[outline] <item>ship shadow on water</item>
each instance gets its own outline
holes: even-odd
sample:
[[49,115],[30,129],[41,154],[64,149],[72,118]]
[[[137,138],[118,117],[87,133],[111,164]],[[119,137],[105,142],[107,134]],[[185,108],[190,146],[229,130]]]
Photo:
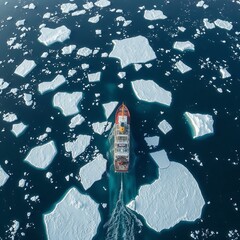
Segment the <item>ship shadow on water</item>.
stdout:
[[142,223],[132,211],[125,206],[128,203],[133,199],[134,199],[137,193],[136,184],[135,170],[136,156],[134,153],[135,145],[134,140],[132,136],[130,136],[130,143],[131,141],[130,150],[130,162],[129,169],[128,173],[117,173],[114,171],[113,156],[114,136],[113,134],[115,125],[109,135],[108,142],[109,146],[108,159],[109,159],[108,166],[109,188],[109,220],[105,223],[104,227],[106,228],[106,240],[117,240],[121,239],[130,240],[135,240],[135,234],[141,230]]

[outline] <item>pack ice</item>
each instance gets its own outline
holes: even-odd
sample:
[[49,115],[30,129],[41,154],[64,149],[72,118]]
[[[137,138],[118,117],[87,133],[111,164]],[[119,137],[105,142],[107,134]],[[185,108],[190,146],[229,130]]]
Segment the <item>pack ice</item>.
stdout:
[[22,77],[24,77],[28,74],[35,68],[36,64],[34,60],[30,60],[24,59],[24,61],[15,69],[14,73]]
[[137,63],[145,63],[152,60],[156,58],[155,52],[153,50],[149,44],[148,39],[143,36],[139,35],[140,36],[129,38],[128,38],[121,40],[113,40],[114,46],[112,51],[109,55],[109,57],[116,58],[120,60],[121,65],[122,69],[130,64]]
[[53,210],[43,216],[46,229],[47,235],[48,240],[52,240],[59,239],[57,240],[76,239],[92,240],[97,232],[98,225],[100,224],[101,219],[100,214],[98,210],[99,205],[88,196],[80,193],[76,188],[72,188],[68,190],[68,191],[60,202],[58,202]]
[[5,172],[1,166],[0,167],[0,187],[1,187],[5,184],[9,177],[9,175]]

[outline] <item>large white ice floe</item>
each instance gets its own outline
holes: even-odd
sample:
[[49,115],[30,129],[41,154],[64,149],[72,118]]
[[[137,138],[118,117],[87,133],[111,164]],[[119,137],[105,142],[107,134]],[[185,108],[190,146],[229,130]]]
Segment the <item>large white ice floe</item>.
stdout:
[[59,74],[51,81],[49,82],[43,82],[38,85],[38,91],[42,94],[47,93],[45,92],[53,91],[59,87],[66,82],[66,80],[64,76]]
[[118,104],[118,102],[114,101],[112,102],[111,102],[103,104],[105,114],[106,118],[107,119],[108,119]]
[[0,167],[0,187],[1,187],[5,184],[9,177],[9,175],[5,172],[1,166]]
[[[130,208],[143,216],[148,226],[159,232],[165,229],[169,229],[181,221],[194,221],[201,217],[201,212],[205,203],[198,185],[191,173],[182,165],[176,162],[171,162],[168,167],[163,169],[159,168],[159,178],[151,184],[145,185],[140,188],[139,193],[135,199],[127,205]],[[159,156],[164,158],[167,156],[160,156],[165,155],[163,151]],[[161,166],[161,160],[156,162]]]
[[57,153],[57,150],[54,141],[50,141],[42,145],[37,146],[31,149],[27,156],[24,160],[25,161],[29,163],[33,166],[40,169],[45,169],[51,164]]
[[109,6],[111,3],[110,1],[106,0],[99,0],[94,3],[97,7],[101,7],[101,8]]
[[130,64],[137,63],[144,63],[152,60],[156,58],[155,52],[153,50],[149,43],[148,39],[143,36],[140,35],[135,37],[123,39],[124,40],[113,40],[114,46],[112,51],[109,55],[109,57],[118,58],[120,61],[122,69],[123,68]]
[[180,60],[181,61],[176,62],[175,66],[176,66],[179,71],[183,74],[193,69],[185,64]]
[[160,169],[168,168],[170,166],[170,162],[168,158],[167,154],[165,150],[160,150],[162,151],[158,151],[150,153],[150,155],[154,160],[157,164]]
[[92,124],[93,131],[98,134],[101,135],[106,131],[108,131],[111,127],[111,123],[106,121],[102,122],[96,122]]
[[192,133],[193,138],[195,138],[203,136],[207,134],[210,134],[214,132],[213,127],[214,120],[213,119],[211,115],[207,114],[200,114],[198,113],[194,114],[189,112],[185,112],[184,115],[186,117],[187,121],[191,127]]
[[68,191],[60,202],[57,203],[54,209],[50,212],[44,215],[44,221],[46,229],[47,235],[48,240],[53,240],[57,239],[59,240],[74,239],[78,239],[91,240],[96,235],[98,226],[101,220],[100,214],[98,210],[99,205],[87,195],[81,194],[76,188],[72,188],[68,190]]
[[218,19],[214,21],[214,23],[217,27],[230,31],[233,27],[232,23],[229,22],[224,20]]
[[195,50],[195,48],[194,44],[189,41],[176,41],[173,46],[173,48],[183,52],[188,50],[193,51]]
[[24,77],[28,74],[35,68],[36,64],[34,60],[30,60],[24,59],[24,61],[15,69],[14,73],[22,77]]
[[70,36],[71,30],[66,27],[66,26],[63,25],[54,29],[46,27],[41,28],[40,30],[41,34],[38,39],[40,42],[47,46],[49,46],[54,43],[57,42],[64,42],[65,40],[70,38]]
[[3,115],[3,120],[7,122],[13,122],[17,120],[18,119],[16,114],[12,113],[7,113]]
[[83,118],[80,114],[77,114],[77,115],[73,117],[70,121],[69,127],[71,128],[75,128],[77,125],[81,125],[85,119],[84,120],[84,116]]
[[172,100],[172,96],[171,92],[166,90],[162,88],[153,81],[151,80],[137,80],[131,82],[134,92],[138,99],[148,102],[157,102],[165,105],[170,106]]
[[220,72],[222,79],[223,79],[231,77],[231,74],[226,70],[228,69],[224,68],[220,67]]
[[157,10],[154,9],[150,10],[145,10],[144,13],[144,18],[147,20],[152,20],[150,21],[154,20],[165,19],[168,17],[166,16],[165,16],[161,10]]
[[22,122],[18,123],[12,125],[12,129],[11,132],[17,137],[18,137],[25,131],[28,126],[26,125]]
[[77,9],[79,7],[74,3],[63,3],[65,4],[61,4],[60,8],[61,8],[62,13],[68,13]]
[[73,159],[77,157],[84,152],[89,145],[90,144],[91,136],[87,135],[78,135],[76,139],[77,140],[71,141],[65,143],[65,149],[66,151],[71,153]]
[[78,105],[81,100],[83,96],[82,92],[75,92],[71,93],[63,92],[59,92],[55,94],[53,98],[53,106],[60,109],[63,115],[66,116],[70,116],[78,113],[79,112]]
[[94,73],[89,73],[88,76],[88,81],[92,83],[92,82],[96,82],[100,81],[101,76],[101,72],[98,72]]
[[82,167],[80,169],[79,173],[81,181],[82,184],[85,190],[86,190],[91,187],[94,183],[95,182],[101,179],[103,174],[106,170],[106,168],[107,160],[103,158],[102,154],[98,154],[93,160]]
[[147,144],[150,148],[158,146],[159,142],[159,137],[157,136],[154,136],[150,137],[145,137],[144,140],[145,140]]
[[163,120],[159,123],[158,128],[165,134],[166,134],[170,131],[172,130],[172,126],[165,120]]

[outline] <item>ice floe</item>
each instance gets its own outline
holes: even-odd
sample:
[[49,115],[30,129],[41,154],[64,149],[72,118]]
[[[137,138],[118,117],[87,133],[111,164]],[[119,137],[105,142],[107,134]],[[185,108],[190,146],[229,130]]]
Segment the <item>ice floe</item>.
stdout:
[[68,55],[72,53],[76,48],[76,45],[68,45],[70,46],[66,46],[61,49],[63,50],[61,50],[63,55]]
[[106,118],[107,119],[108,119],[118,104],[118,102],[114,101],[112,102],[111,102],[103,104],[105,114]]
[[[181,221],[194,221],[201,217],[201,212],[205,203],[198,185],[191,173],[182,165],[176,162],[170,162],[170,164],[167,168],[161,169],[159,167],[159,178],[151,184],[145,185],[140,187],[139,193],[135,199],[127,205],[130,208],[143,216],[148,226],[159,232],[165,229],[169,229]],[[161,160],[156,162],[161,166]],[[164,158],[166,158],[165,153],[162,153]]]
[[214,23],[217,27],[230,31],[233,27],[232,23],[229,22],[224,20],[218,19],[214,21]]
[[77,51],[77,55],[79,56],[83,56],[86,57],[90,55],[91,53],[92,55],[92,50],[90,48],[84,47],[82,48],[81,48]]
[[150,148],[158,146],[159,142],[159,137],[157,136],[154,136],[150,137],[145,137],[144,140],[145,140],[147,144]]
[[176,66],[179,71],[183,74],[193,69],[185,64],[180,60],[181,61],[176,62],[175,66]]
[[153,81],[151,80],[137,80],[131,82],[134,92],[138,99],[148,102],[157,102],[165,105],[170,106],[172,100],[172,96],[171,92],[166,90],[162,88]]
[[95,72],[97,73],[92,73],[88,74],[88,81],[91,82],[96,82],[100,81],[101,73],[102,72]]
[[214,132],[213,128],[213,124],[214,122],[212,116],[208,114],[200,114],[198,113],[194,114],[189,112],[185,112],[184,115],[186,117],[187,121],[191,127],[192,133],[193,138],[195,138],[203,136],[207,134],[210,134]]
[[47,46],[49,46],[54,43],[59,42],[64,42],[65,40],[70,38],[70,36],[71,30],[66,27],[66,26],[63,25],[54,29],[46,27],[41,28],[40,30],[41,34],[38,38],[38,40],[42,43]]
[[66,80],[64,76],[59,74],[51,81],[49,82],[43,82],[38,85],[38,91],[42,94],[47,93],[45,92],[53,91],[59,87],[66,82]]
[[165,120],[163,120],[159,123],[158,128],[165,134],[167,134],[170,130],[171,132],[172,128],[170,124]]
[[4,81],[4,79],[0,78],[0,94],[2,90],[6,89],[9,85],[9,83]]
[[12,113],[7,113],[3,115],[3,120],[7,122],[13,122],[17,120],[18,119],[16,114]]
[[161,10],[157,10],[151,9],[153,10],[145,10],[144,13],[144,18],[147,20],[152,20],[150,21],[154,20],[165,19],[168,17],[166,16],[165,16]]
[[42,145],[37,146],[31,149],[27,156],[24,160],[25,161],[29,163],[33,166],[40,169],[45,169],[51,164],[57,153],[57,150],[54,141],[50,141]]
[[84,152],[87,147],[89,146],[91,138],[91,136],[87,135],[78,135],[76,139],[77,140],[71,141],[65,143],[65,149],[67,152],[71,152],[72,158],[76,158],[77,157]]
[[24,59],[24,61],[15,69],[14,73],[22,77],[24,77],[29,73],[35,68],[36,64],[34,60],[30,60]]
[[108,131],[111,127],[111,123],[106,121],[102,122],[96,122],[92,124],[93,131],[98,134],[101,135],[106,131]]
[[220,71],[220,72],[222,79],[223,79],[231,77],[231,75],[227,70],[226,68],[222,68],[221,66]]
[[210,22],[209,22],[208,18],[204,18],[203,21],[204,25],[207,29],[211,29],[215,28],[215,24]]
[[87,195],[81,194],[76,188],[72,188],[68,190],[68,191],[60,202],[57,203],[54,209],[50,212],[44,215],[44,221],[46,229],[48,239],[56,239],[60,240],[73,239],[78,239],[91,240],[96,235],[98,226],[101,220],[100,214],[98,210],[99,205],[94,201]]
[[97,14],[97,15],[92,17],[88,19],[88,22],[92,23],[96,23],[99,22],[101,15]]
[[68,13],[77,9],[79,7],[74,3],[63,3],[65,4],[61,4],[60,8],[61,8],[62,13]]
[[91,187],[94,183],[95,182],[101,179],[103,174],[106,170],[106,168],[107,160],[103,158],[102,154],[98,154],[93,160],[82,167],[80,169],[79,173],[81,181],[82,184],[85,190],[86,190]]
[[80,114],[77,114],[77,115],[73,117],[70,121],[69,127],[71,128],[75,128],[77,125],[81,125],[85,119],[84,120],[84,116],[83,118]]
[[87,3],[83,4],[83,8],[87,10],[89,10],[94,7],[94,6],[93,2],[85,2]]
[[109,57],[116,58],[120,60],[121,66],[123,68],[130,64],[137,63],[144,63],[152,60],[156,58],[155,52],[153,50],[149,44],[149,43],[148,39],[143,36],[140,35],[135,37],[130,38],[126,38],[122,40],[113,40],[114,46],[112,51],[109,55]]
[[173,48],[183,52],[187,50],[194,51],[195,49],[195,48],[194,44],[189,41],[176,41],[173,46]]
[[12,129],[11,132],[17,137],[18,137],[25,131],[28,126],[26,125],[22,122],[18,123],[12,125]]
[[101,8],[109,6],[111,3],[110,1],[106,0],[98,0],[98,1],[94,3],[97,7],[101,7]]
[[79,112],[78,105],[81,100],[83,96],[82,92],[75,92],[71,93],[63,92],[59,92],[55,94],[53,98],[53,106],[60,109],[63,115],[66,116],[70,116],[78,113]]
[[168,158],[167,154],[165,150],[160,150],[162,151],[158,151],[150,153],[150,155],[154,160],[157,164],[160,169],[168,168],[170,166],[170,162]]
[[7,181],[9,177],[9,175],[5,172],[1,166],[0,164],[0,187],[2,187]]
[[15,25],[18,26],[16,27],[23,26],[25,23],[25,19],[21,19],[23,20],[18,20]]

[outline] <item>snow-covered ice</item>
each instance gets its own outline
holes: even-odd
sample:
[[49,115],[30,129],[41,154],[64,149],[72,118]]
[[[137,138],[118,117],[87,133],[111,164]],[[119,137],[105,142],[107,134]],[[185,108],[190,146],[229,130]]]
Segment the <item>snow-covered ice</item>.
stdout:
[[214,23],[217,27],[230,31],[233,27],[232,23],[229,22],[224,20],[218,19],[214,21]]
[[18,119],[16,114],[12,113],[7,113],[3,115],[3,120],[7,122],[13,122],[17,120]]
[[77,52],[77,55],[80,56],[84,56],[85,57],[89,56],[92,52],[92,50],[91,49],[86,47],[84,47],[80,48]]
[[163,120],[159,123],[158,128],[165,134],[167,134],[170,130],[171,132],[172,128],[170,124],[165,120]]
[[38,40],[42,43],[47,46],[49,46],[54,43],[59,42],[64,42],[65,40],[70,38],[70,36],[71,30],[66,27],[66,26],[63,25],[54,29],[46,27],[41,28],[40,30],[41,34],[38,38]]
[[106,118],[107,119],[108,119],[118,104],[118,102],[114,101],[112,102],[111,102],[103,104],[105,114]]
[[185,64],[180,60],[181,61],[176,62],[175,66],[176,66],[179,71],[183,74],[193,69]]
[[182,165],[176,162],[171,162],[167,169],[159,169],[159,178],[151,184],[145,185],[140,188],[138,196],[131,202],[127,206],[143,216],[148,226],[159,232],[165,229],[169,229],[181,221],[194,221],[201,217],[201,212],[205,203],[198,185],[191,173]]
[[44,215],[44,221],[46,229],[48,239],[56,239],[61,240],[72,239],[78,239],[91,240],[96,235],[98,226],[101,220],[100,214],[98,210],[99,205],[94,201],[88,195],[82,194],[75,188],[68,189],[68,191],[60,202],[57,203],[54,209],[50,212]]
[[96,82],[100,81],[101,73],[102,72],[97,72],[95,73],[89,73],[88,76],[88,81],[91,82]]
[[71,93],[63,92],[59,92],[55,94],[53,98],[53,106],[60,109],[63,115],[66,116],[70,116],[78,113],[79,112],[78,105],[81,100],[83,96],[82,92],[75,92]]
[[222,68],[221,66],[220,71],[220,72],[222,79],[223,79],[231,77],[231,75],[227,70],[226,68]]
[[61,50],[63,55],[68,55],[72,53],[76,48],[76,45],[68,45],[70,46],[66,46],[61,49],[63,50]]
[[69,127],[71,128],[75,128],[77,125],[81,125],[85,119],[84,120],[84,116],[83,118],[80,114],[77,114],[77,115],[73,117],[70,121]]
[[159,137],[157,136],[153,136],[151,137],[145,137],[144,139],[149,147],[154,147],[158,146],[159,142]]
[[45,92],[53,91],[59,87],[66,82],[66,80],[64,76],[59,74],[51,81],[49,82],[43,82],[38,85],[38,91],[42,94],[47,93]]
[[14,73],[22,77],[24,77],[29,73],[35,68],[36,64],[34,60],[30,60],[24,59],[24,61],[15,69]]
[[170,162],[168,158],[167,154],[165,150],[160,150],[162,151],[158,151],[150,153],[151,156],[157,164],[160,169],[168,168],[170,166]]
[[208,114],[200,114],[198,113],[194,114],[189,112],[185,112],[184,115],[186,117],[187,121],[191,127],[192,133],[193,138],[195,138],[203,136],[207,134],[210,134],[214,132],[213,128],[213,124],[214,122],[212,116]]
[[154,9],[150,10],[145,10],[144,13],[144,18],[147,20],[152,20],[150,21],[154,20],[165,19],[168,17],[166,16],[165,16],[161,10],[157,10]]
[[68,13],[77,9],[79,7],[74,3],[63,3],[65,4],[61,4],[60,8],[61,8],[62,13]]
[[94,3],[97,7],[101,7],[101,8],[109,6],[111,3],[110,1],[106,0],[99,0]]
[[131,82],[134,92],[138,99],[148,102],[157,102],[165,105],[170,106],[172,100],[172,96],[171,92],[167,91],[156,84],[154,81],[150,80],[137,80]]
[[143,36],[140,35],[135,37],[130,38],[126,38],[122,40],[113,40],[114,46],[112,51],[109,55],[109,57],[116,58],[120,59],[121,67],[123,68],[130,64],[137,63],[145,63],[152,60],[156,58],[155,52],[153,50],[149,43],[148,39]]
[[18,123],[12,125],[12,129],[11,132],[17,137],[18,137],[25,131],[28,126],[26,125],[22,122]]
[[189,50],[194,51],[195,49],[195,48],[194,44],[189,41],[176,41],[173,46],[173,48],[183,52],[187,50]]
[[102,154],[98,154],[93,160],[82,167],[80,169],[79,173],[81,180],[81,182],[85,190],[86,190],[91,187],[94,183],[95,182],[101,179],[103,174],[106,170],[106,168],[107,160],[103,158]]
[[77,140],[71,141],[65,143],[65,149],[67,152],[71,152],[72,158],[76,158],[77,157],[84,152],[87,147],[89,146],[91,138],[91,136],[87,135],[78,135],[76,139]]
[[45,169],[51,164],[57,153],[57,150],[54,141],[50,141],[42,145],[37,146],[31,149],[27,156],[24,160],[25,161],[29,163],[33,166],[40,169]]
[[1,187],[5,184],[9,177],[9,175],[5,172],[1,166],[0,164],[0,187]]
[[111,127],[111,123],[106,121],[102,122],[96,122],[92,124],[93,131],[98,134],[101,135],[106,131],[110,129]]

